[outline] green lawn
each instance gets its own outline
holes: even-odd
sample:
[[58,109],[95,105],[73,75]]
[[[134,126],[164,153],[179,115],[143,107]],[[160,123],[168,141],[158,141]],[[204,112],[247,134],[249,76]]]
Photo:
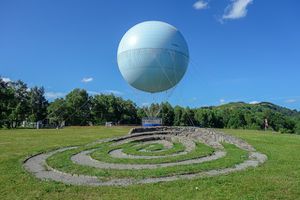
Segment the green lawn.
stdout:
[[[173,146],[169,149],[164,149],[163,145],[161,144],[148,144],[144,145],[138,144],[140,145],[134,145],[130,148],[123,148],[123,152],[129,154],[136,155],[155,156],[160,156],[172,154],[181,152],[185,150],[185,146],[181,143],[177,142],[173,142]],[[139,151],[142,149],[146,150],[148,151]],[[159,151],[160,150],[162,151]]]
[[[213,161],[198,164],[177,166],[154,169],[130,170],[119,170],[105,169],[101,169],[85,166],[74,164],[70,159],[71,156],[85,149],[71,150],[65,152],[56,154],[48,159],[48,164],[52,167],[61,171],[74,174],[82,174],[86,175],[97,176],[101,179],[106,180],[112,178],[131,178],[129,177],[140,179],[148,177],[160,177],[180,174],[184,174],[200,172],[204,170],[215,169],[219,169],[229,167],[242,162],[247,158],[247,154],[245,151],[241,150],[233,145],[225,144],[224,146],[227,152],[226,156],[220,159]],[[128,163],[128,160],[118,159],[124,161],[121,163]],[[210,149],[204,149],[208,152],[205,153],[210,153]],[[113,160],[104,159],[109,162]],[[138,161],[130,162],[131,163],[135,163]],[[199,150],[201,154],[202,151]]]
[[[216,177],[177,181],[172,182],[141,185],[135,185],[127,187],[98,187],[76,186],[68,186],[60,183],[41,181],[25,171],[22,166],[22,161],[29,155],[65,146],[83,145],[94,141],[97,139],[124,135],[129,131],[129,127],[115,128],[93,127],[74,127],[61,130],[0,130],[0,199],[95,199],[210,199],[292,199],[300,199],[300,136],[283,134],[276,134],[268,132],[264,132],[241,130],[223,130],[226,132],[232,134],[245,140],[252,145],[259,151],[268,155],[268,161],[260,167],[249,169],[244,171]],[[64,170],[80,170],[76,168]],[[89,170],[84,173],[94,173]],[[219,165],[224,165],[225,161]]]

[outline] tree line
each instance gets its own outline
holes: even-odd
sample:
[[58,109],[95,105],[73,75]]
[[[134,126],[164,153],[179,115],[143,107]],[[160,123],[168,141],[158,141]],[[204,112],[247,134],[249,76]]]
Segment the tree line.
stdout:
[[[20,127],[23,121],[36,122],[58,125],[64,122],[67,125],[77,125],[81,126],[88,125],[101,125],[108,121],[120,124],[129,124],[136,125],[141,124],[141,119],[146,116],[145,107],[139,107],[133,102],[111,94],[105,94],[89,95],[87,91],[83,89],[75,89],[69,93],[63,98],[57,98],[53,102],[49,102],[45,97],[45,91],[43,87],[35,87],[29,88],[23,81],[7,82],[0,78],[0,127],[13,128]],[[300,113],[295,110],[291,110],[269,103],[263,103],[252,105],[241,102],[209,107],[193,108],[177,106],[173,106],[166,101],[160,105],[156,104],[150,105],[150,109],[159,106],[161,110],[158,116],[162,118],[163,124],[169,126],[197,126],[209,128],[233,128],[254,129],[259,130],[264,129],[264,122],[267,118],[270,130],[288,133],[300,133]]]

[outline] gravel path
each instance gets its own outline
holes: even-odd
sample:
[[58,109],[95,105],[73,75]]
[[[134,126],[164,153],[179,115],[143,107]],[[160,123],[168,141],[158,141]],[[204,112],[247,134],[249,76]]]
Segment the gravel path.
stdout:
[[[222,150],[221,142],[225,142],[233,144],[240,148],[249,152],[249,156],[248,160],[234,166],[224,169],[210,170],[198,173],[177,175],[164,177],[139,179],[133,179],[129,178],[121,179],[114,179],[106,181],[101,181],[97,176],[75,175],[62,172],[52,168],[46,164],[46,159],[57,153],[72,149],[79,148],[77,147],[72,147],[64,148],[49,152],[35,155],[29,158],[24,161],[24,168],[38,178],[44,180],[50,180],[72,185],[103,186],[125,186],[135,184],[141,184],[163,182],[185,179],[190,179],[228,174],[234,172],[244,170],[250,167],[256,167],[263,163],[267,160],[267,156],[258,152],[250,145],[244,141],[234,137],[218,132],[212,130],[193,128],[184,128],[176,127],[174,133],[172,133],[172,129],[168,128],[169,133],[164,133],[168,130],[161,134],[162,130],[158,131],[158,135],[167,135],[174,137],[174,135],[183,138],[189,138],[190,141],[201,141],[215,148],[216,150],[214,155],[208,156],[202,158],[170,163],[154,164],[118,164],[106,163],[91,159],[91,158],[88,154],[96,149],[81,152],[71,157],[72,161],[78,164],[83,165],[108,169],[132,169],[136,170],[143,169],[151,169],[163,167],[192,164],[205,162],[211,160],[218,159],[226,155],[226,152]],[[98,143],[113,141],[118,142],[130,139],[131,138],[137,138],[146,137],[150,135],[155,135],[155,133],[147,134],[147,131],[143,130],[142,133],[136,133],[131,131],[130,135],[123,137],[95,141]]]
[[156,164],[126,164],[112,163],[108,163],[96,160],[87,155],[91,153],[96,150],[86,150],[88,151],[83,151],[71,157],[71,160],[75,163],[79,165],[83,165],[97,168],[106,169],[122,169],[120,170],[129,169],[155,169],[165,167],[184,165],[197,164],[210,161],[219,159],[225,156],[226,152],[222,151],[218,151],[213,154],[214,155],[188,160],[175,162]]
[[255,153],[251,154],[251,160],[248,160],[240,164],[234,166],[234,167],[217,170],[211,170],[199,173],[184,175],[180,175],[172,176],[157,178],[148,178],[140,180],[132,179],[115,179],[107,181],[101,181],[95,176],[74,175],[58,171],[53,169],[46,164],[46,159],[52,155],[56,153],[64,151],[70,148],[65,148],[49,153],[41,154],[28,159],[24,165],[25,169],[34,174],[38,178],[44,180],[51,180],[66,183],[64,184],[77,185],[100,186],[126,186],[134,184],[141,184],[162,182],[166,182],[183,179],[191,179],[211,176],[215,176],[234,172],[244,170],[250,167],[256,167],[266,161],[267,157],[263,154],[259,153]]

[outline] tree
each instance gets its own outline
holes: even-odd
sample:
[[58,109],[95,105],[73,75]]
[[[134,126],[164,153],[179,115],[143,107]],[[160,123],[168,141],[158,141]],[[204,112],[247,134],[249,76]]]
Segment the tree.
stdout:
[[95,96],[91,98],[91,112],[92,118],[94,123],[98,124],[102,124],[107,121],[118,122],[116,123],[127,124],[134,124],[138,123],[137,110],[136,106],[132,101],[128,100],[124,100],[120,97],[117,97],[112,94],[108,95],[101,94],[99,95],[95,95]]
[[44,94],[44,88],[42,87],[34,87],[32,88],[31,88],[28,94],[29,98],[29,117],[28,117],[30,121],[35,122],[42,120],[44,120],[47,115],[47,111],[48,101],[45,99]]
[[163,124],[167,126],[169,126],[173,125],[174,121],[174,111],[172,106],[167,102],[161,104],[161,109],[159,115],[162,119]]
[[66,119],[66,123],[69,125],[87,125],[90,120],[90,99],[86,90],[82,89],[75,89],[68,94],[67,93],[66,100],[66,104],[68,116]]
[[136,124],[138,123],[137,110],[136,105],[130,100],[126,100],[126,101],[120,98],[119,99],[121,106],[122,110],[121,111],[122,114],[121,115],[120,123],[123,124]]
[[19,81],[10,83],[12,84],[13,91],[14,93],[14,97],[8,105],[9,109],[12,109],[12,112],[9,113],[8,118],[10,127],[15,128],[23,121],[27,120],[27,119],[29,112],[29,101],[28,90],[27,85],[23,82],[19,80]]
[[146,117],[147,117],[147,115],[144,108],[137,108],[137,124],[141,124],[142,123],[142,119]]
[[296,122],[295,132],[296,134],[300,134],[300,119],[296,119],[295,124]]
[[175,106],[174,109],[174,125],[177,126],[181,126],[182,115],[184,110],[183,108],[179,106]]
[[3,81],[3,80],[0,76],[0,127],[4,126],[6,127],[10,127],[10,122],[8,119],[13,109],[13,105],[12,107],[11,105],[14,99],[14,91],[12,87],[11,83]]
[[215,120],[214,124],[214,128],[224,128],[224,119],[223,112],[219,111],[220,110],[215,110],[214,113]]
[[184,109],[181,117],[181,126],[195,126],[194,111],[188,107]]
[[47,117],[48,117],[50,123],[53,123],[57,125],[60,125],[67,119],[68,115],[68,109],[66,103],[66,102],[63,98],[59,98],[57,99],[56,99],[52,102],[51,102],[47,108],[47,113],[48,113]]
[[20,125],[22,121],[37,121],[45,119],[49,121],[58,125],[65,121],[67,125],[86,125],[90,122],[97,124],[102,124],[107,121],[111,121],[121,124],[140,124],[142,118],[148,116],[156,116],[156,114],[163,119],[164,125],[174,125],[178,126],[197,125],[210,128],[233,128],[264,129],[264,120],[268,119],[270,129],[276,131],[287,133],[300,133],[300,112],[275,105],[271,103],[263,102],[258,104],[252,105],[241,102],[231,103],[225,105],[208,107],[195,109],[185,108],[178,106],[173,107],[167,102],[160,104],[152,104],[148,107],[141,108],[136,106],[131,100],[125,100],[112,94],[107,95],[101,94],[102,95],[89,96],[85,90],[81,89],[75,89],[68,94],[65,98],[59,98],[49,104],[44,96],[44,87],[34,87],[29,89],[25,83],[21,81],[14,82],[10,81],[4,81],[0,76],[0,127],[14,128]]
[[210,127],[209,116],[209,112],[211,112],[207,109],[197,109],[195,113],[195,117],[197,125],[201,126],[202,127]]
[[216,111],[218,110],[204,109],[197,109],[195,113],[195,119],[198,125],[202,126],[200,127],[215,128],[222,128],[224,127],[223,120],[222,112]]
[[269,109],[264,112],[264,118],[268,120],[269,127],[276,131],[278,131],[283,128],[284,117],[281,114],[277,113],[274,112]]
[[105,123],[105,121],[109,121],[108,111],[109,107],[109,102],[106,96],[102,94],[100,95],[96,95],[91,98],[91,115],[93,123],[98,124],[98,125],[101,124]]
[[113,94],[107,95],[102,94],[98,95],[95,95],[92,99],[92,114],[94,122],[99,124],[103,123],[107,121],[118,122],[121,120],[122,110],[121,100],[118,100]]
[[194,116],[195,114],[193,110],[187,107],[188,108],[183,108],[179,106],[175,106],[174,109],[174,125],[177,126],[192,126],[196,125],[195,122]]
[[246,122],[243,112],[239,110],[235,110],[231,112],[230,118],[227,125],[228,128],[235,128],[233,129],[240,128],[244,128],[246,126]]

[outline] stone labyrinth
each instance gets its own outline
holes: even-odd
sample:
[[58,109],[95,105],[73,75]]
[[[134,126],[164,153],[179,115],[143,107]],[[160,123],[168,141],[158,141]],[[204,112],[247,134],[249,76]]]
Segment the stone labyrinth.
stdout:
[[38,178],[44,180],[50,180],[73,185],[106,186],[125,186],[135,184],[141,184],[163,182],[185,179],[191,179],[221,175],[231,173],[260,165],[267,160],[267,156],[258,152],[250,145],[244,141],[235,137],[219,132],[213,130],[191,127],[159,127],[155,128],[133,128],[128,135],[121,137],[99,140],[87,145],[61,148],[50,152],[38,154],[30,157],[24,161],[24,168]]

